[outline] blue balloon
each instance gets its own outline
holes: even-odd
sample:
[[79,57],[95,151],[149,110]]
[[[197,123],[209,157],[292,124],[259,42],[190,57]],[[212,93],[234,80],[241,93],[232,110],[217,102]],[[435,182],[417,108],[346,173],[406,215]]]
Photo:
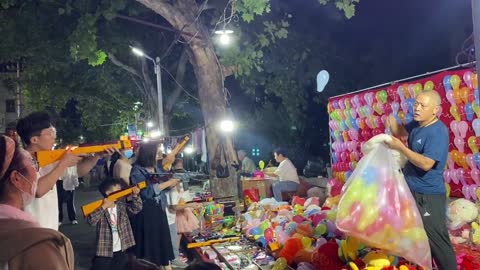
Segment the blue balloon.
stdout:
[[334,109],[339,109],[340,108],[338,104],[338,102],[339,101],[335,100],[333,102],[332,100],[332,105]]
[[467,118],[468,121],[472,121],[473,119],[474,112],[472,106],[472,104],[471,103],[467,103],[466,105],[465,103],[465,111]]
[[476,153],[475,155],[474,153],[474,160],[478,168],[479,166],[480,168],[480,153]]
[[368,185],[375,183],[375,182],[377,178],[377,173],[375,168],[371,166],[366,166],[362,173],[361,172],[361,176],[365,183]]
[[452,89],[452,85],[451,87],[450,80],[451,76],[449,75],[448,75],[444,77],[443,82],[444,87],[447,91],[451,91]]
[[348,126],[346,124],[345,120],[342,120],[341,124],[342,126],[342,130],[348,130]]
[[414,120],[413,115],[410,113],[409,113],[405,116],[405,120],[407,124]]
[[324,70],[323,70],[318,73],[316,78],[317,84],[317,90],[318,92],[322,92],[327,84],[329,80],[329,75],[328,71]]
[[413,115],[414,108],[413,108],[415,103],[415,99],[414,98],[410,98],[409,100],[408,98],[406,102],[407,104],[408,109],[407,107],[408,112],[406,113],[412,113]]

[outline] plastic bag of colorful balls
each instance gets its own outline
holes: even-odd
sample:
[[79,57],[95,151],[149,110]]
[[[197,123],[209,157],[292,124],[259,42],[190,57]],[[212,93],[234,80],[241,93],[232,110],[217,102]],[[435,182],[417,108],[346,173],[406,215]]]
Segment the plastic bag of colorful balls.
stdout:
[[304,199],[296,197],[292,200],[292,205],[282,205],[266,209],[262,206],[263,200],[258,203],[254,203],[244,215],[243,231],[246,236],[256,241],[258,245],[270,250],[276,259],[273,266],[273,270],[287,269],[287,265],[293,266],[299,269],[327,269],[331,270],[340,269],[383,269],[383,267],[394,267],[402,269],[416,269],[412,264],[401,258],[367,247],[355,238],[345,236],[335,225],[336,209],[320,208],[317,198]]

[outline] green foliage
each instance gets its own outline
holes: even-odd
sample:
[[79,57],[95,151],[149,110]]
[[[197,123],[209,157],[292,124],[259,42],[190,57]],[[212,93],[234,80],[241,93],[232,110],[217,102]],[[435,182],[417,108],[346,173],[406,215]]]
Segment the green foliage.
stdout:
[[69,37],[70,45],[70,54],[74,61],[77,62],[83,60],[87,60],[90,65],[95,66],[102,65],[105,61],[107,56],[105,52],[97,49],[97,31],[96,24],[98,17],[97,15],[86,14],[80,18],[77,27]]
[[349,19],[353,17],[355,14],[355,5],[359,3],[361,1],[359,0],[318,0],[320,4],[325,5],[330,2],[334,2],[334,3],[337,8],[338,9],[343,11],[345,15],[345,17]]
[[240,14],[242,18],[245,22],[249,23],[253,21],[255,16],[259,16],[265,13],[269,13],[271,9],[269,0],[238,0],[236,1],[235,2],[235,7],[236,11]]

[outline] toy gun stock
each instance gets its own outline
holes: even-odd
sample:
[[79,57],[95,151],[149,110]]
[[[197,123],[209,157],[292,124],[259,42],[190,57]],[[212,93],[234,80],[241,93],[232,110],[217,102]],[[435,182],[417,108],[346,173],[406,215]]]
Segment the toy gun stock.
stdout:
[[165,171],[169,171],[175,159],[175,156],[185,147],[188,142],[190,138],[190,136],[186,135],[172,150],[167,156],[167,158],[165,162],[162,166]]
[[55,162],[61,159],[64,154],[68,151],[70,151],[75,154],[88,154],[95,153],[104,152],[106,148],[113,147],[120,149],[124,149],[133,147],[130,140],[121,140],[114,144],[109,144],[97,145],[81,147],[77,147],[71,150],[66,149],[62,149],[47,151],[40,151],[36,153],[36,158],[40,167],[43,167],[47,165]]
[[240,237],[229,237],[231,238],[227,238],[211,240],[203,242],[188,243],[187,248],[196,248],[201,247],[208,246],[212,245],[216,243],[233,242],[240,240]]
[[[102,206],[103,202],[103,199],[101,199],[88,204],[81,207],[84,217],[87,217],[97,209]],[[133,186],[126,189],[115,192],[111,194],[107,197],[109,200],[115,201],[125,196],[127,196],[134,192],[133,191],[133,187],[136,187],[134,186]],[[145,188],[147,185],[146,181],[142,181],[144,182],[141,182],[137,185],[136,186],[141,189]]]

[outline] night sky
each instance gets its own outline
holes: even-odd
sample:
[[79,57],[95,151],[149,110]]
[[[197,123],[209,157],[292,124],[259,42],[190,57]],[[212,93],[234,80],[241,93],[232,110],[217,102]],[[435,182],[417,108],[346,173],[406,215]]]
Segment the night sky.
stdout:
[[[316,0],[291,1],[285,1],[290,6],[294,16],[293,27],[299,27],[308,34],[328,38],[344,52],[342,56],[347,59],[334,67],[325,67],[337,71],[344,71],[351,76],[356,85],[355,89],[336,89],[326,88],[325,95],[334,95],[339,92],[349,92],[367,87],[424,73],[455,65],[455,56],[461,49],[462,43],[472,32],[471,0],[401,0],[362,0],[357,6],[356,15],[348,21],[333,5],[321,6]],[[361,70],[357,70],[359,61],[365,64]],[[342,80],[333,74],[331,80]],[[370,59],[361,61],[367,54]]]
[[[313,39],[330,43],[330,47],[325,52],[325,47],[320,48],[310,47],[313,57],[335,53],[335,60],[318,66],[318,71],[325,69],[330,72],[330,82],[322,93],[315,93],[325,100],[329,97],[437,70],[456,65],[455,58],[460,51],[464,42],[472,32],[471,0],[395,0],[361,0],[356,9],[356,15],[349,20],[332,4],[325,6],[319,5],[317,0],[272,0],[272,11],[281,14],[285,11],[292,14],[290,31],[298,31]],[[329,161],[328,146],[328,118],[325,105],[313,103],[309,104],[307,129],[299,140],[306,141],[305,153],[297,155],[296,166],[302,168],[307,159],[317,156],[325,161]],[[233,91],[232,106],[238,108],[248,106],[237,91]],[[258,141],[259,137],[257,133],[254,140],[238,140],[238,144],[248,149],[252,141]],[[227,87],[235,85],[230,77],[227,81]],[[468,60],[463,58],[462,63]],[[306,92],[314,89],[305,89]],[[315,81],[314,75],[311,82]]]

